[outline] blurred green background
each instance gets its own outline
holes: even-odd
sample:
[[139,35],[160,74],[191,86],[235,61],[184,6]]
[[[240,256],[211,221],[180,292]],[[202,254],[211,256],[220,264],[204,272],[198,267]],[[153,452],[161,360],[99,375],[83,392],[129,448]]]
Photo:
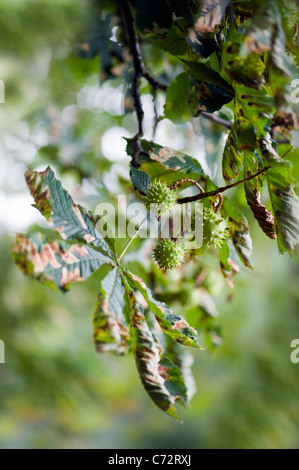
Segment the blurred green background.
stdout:
[[[23,177],[26,167],[42,169],[50,163],[76,200],[92,208],[101,201],[116,196],[121,181],[128,179],[128,161],[121,136],[131,136],[137,126],[134,115],[123,111],[121,78],[99,86],[99,61],[79,58],[73,52],[73,46],[84,38],[85,26],[89,24],[89,2],[68,0],[34,1],[9,0],[1,2],[0,32],[1,78],[5,84],[5,103],[0,105],[1,136],[0,149],[0,337],[5,343],[6,362],[0,366],[0,448],[299,448],[299,365],[290,361],[292,339],[299,338],[299,269],[298,256],[292,261],[286,256],[279,255],[275,243],[264,236],[248,210],[243,208],[250,222],[254,248],[253,260],[254,272],[242,268],[233,290],[215,276],[210,289],[220,314],[223,336],[223,344],[213,352],[195,350],[193,370],[197,389],[189,408],[180,410],[184,423],[179,423],[165,415],[151,402],[140,383],[132,356],[122,358],[96,355],[92,340],[92,317],[100,280],[97,274],[83,284],[74,285],[69,293],[62,295],[25,277],[12,262],[11,245],[15,230],[24,232],[34,223],[47,226],[34,208]],[[155,137],[158,143],[180,149],[200,158],[202,164],[208,168],[207,149],[203,150],[202,141],[188,125],[176,126],[165,120],[160,123]],[[151,98],[144,83],[145,128],[147,138],[151,138],[151,127],[154,116],[151,106]],[[242,189],[234,192],[235,203],[241,206],[245,203]],[[223,143],[222,133],[214,129],[218,137],[214,150]],[[158,54],[152,71],[158,73],[161,62]],[[212,138],[204,124],[197,120],[207,138]],[[163,96],[158,96],[158,105],[163,112]],[[297,149],[288,155],[296,163]],[[212,174],[217,166],[213,159]],[[281,154],[289,147],[281,146]]]

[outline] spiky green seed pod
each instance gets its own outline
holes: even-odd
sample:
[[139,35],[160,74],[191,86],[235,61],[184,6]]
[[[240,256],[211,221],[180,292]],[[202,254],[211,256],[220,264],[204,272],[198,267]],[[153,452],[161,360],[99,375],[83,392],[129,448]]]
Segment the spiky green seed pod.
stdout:
[[156,179],[150,186],[147,194],[145,198],[145,204],[147,209],[154,213],[157,217],[166,215],[173,209],[176,202],[176,198],[174,192],[170,189],[168,187],[165,183]]
[[203,216],[203,243],[208,247],[212,246],[217,247],[221,247],[228,235],[228,223],[226,219],[223,219],[219,213],[216,213],[210,208],[204,209]]
[[180,244],[170,239],[162,239],[158,244],[153,251],[154,253],[154,258],[158,265],[160,269],[167,270],[172,270],[178,268],[184,260],[185,255],[186,251]]

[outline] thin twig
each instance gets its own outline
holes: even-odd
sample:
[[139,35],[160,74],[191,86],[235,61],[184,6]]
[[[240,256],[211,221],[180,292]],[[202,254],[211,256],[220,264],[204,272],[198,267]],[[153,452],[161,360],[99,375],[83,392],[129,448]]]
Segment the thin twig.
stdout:
[[182,183],[187,182],[189,182],[193,184],[203,193],[204,193],[204,190],[198,182],[192,179],[188,178],[184,178],[176,181],[169,187],[169,189],[174,190],[176,190],[178,186]]
[[280,157],[283,158],[295,147],[292,146]]
[[159,89],[163,91],[167,91],[167,85],[163,84],[153,77],[152,76],[146,68],[143,62],[142,65],[142,75],[148,82],[152,87],[155,90]]
[[128,249],[131,244],[138,234],[143,224],[147,218],[147,215],[141,222],[135,231],[135,232],[131,238],[129,240],[125,246],[119,257],[119,262],[121,261],[124,255]]
[[132,166],[136,167],[140,167],[139,156],[144,153],[141,148],[140,139],[143,135],[143,125],[144,113],[141,100],[140,89],[140,81],[143,76],[146,79],[152,87],[154,92],[158,89],[165,91],[167,90],[167,86],[161,83],[152,76],[143,63],[138,36],[134,22],[134,18],[130,4],[128,0],[121,0],[121,7],[126,30],[130,45],[131,53],[133,57],[134,75],[132,86],[134,103],[138,122],[138,131],[133,139],[133,147]]
[[233,123],[231,122],[218,117],[212,114],[202,111],[200,115],[213,122],[221,125],[229,129],[230,129],[233,127]]
[[141,152],[140,139],[143,135],[143,123],[144,113],[141,100],[140,91],[140,80],[143,75],[143,66],[139,42],[134,22],[134,17],[128,0],[122,0],[121,5],[125,24],[130,44],[130,49],[133,57],[134,73],[133,83],[132,85],[134,102],[138,123],[138,131],[133,139],[133,149],[132,166],[139,167],[139,156]]
[[[227,129],[231,129],[233,127],[233,123],[231,122],[218,117],[213,114],[208,113],[202,110],[201,115],[212,122],[219,124],[227,128]],[[291,142],[286,138],[282,138],[284,139],[272,139],[274,140],[278,143],[276,144],[286,144]]]
[[244,179],[238,181],[229,185],[222,187],[219,188],[215,190],[198,194],[197,195],[183,198],[177,199],[177,203],[182,204],[192,202],[209,197],[216,196],[216,195],[236,186],[237,186],[245,182],[249,181],[267,171],[270,167],[265,167],[254,174]]
[[218,192],[216,196],[218,198],[216,199],[215,199],[213,203],[215,213],[219,213],[223,205],[223,195]]

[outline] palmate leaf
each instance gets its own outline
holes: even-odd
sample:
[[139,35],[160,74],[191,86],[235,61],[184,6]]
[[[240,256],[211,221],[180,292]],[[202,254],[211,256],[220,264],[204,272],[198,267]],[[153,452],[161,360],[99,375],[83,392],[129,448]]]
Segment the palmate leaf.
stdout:
[[133,288],[138,289],[145,299],[148,304],[150,309],[155,316],[163,332],[179,343],[188,346],[192,346],[198,348],[200,347],[198,343],[197,333],[195,329],[189,326],[186,320],[180,316],[173,313],[169,306],[162,302],[160,302],[154,299],[150,291],[141,279],[127,270],[124,270],[125,275],[129,283]]
[[60,235],[63,239],[74,240],[82,240],[100,249],[113,258],[113,254],[108,245],[94,225],[86,210],[82,210],[78,205],[74,203],[70,195],[62,186],[60,182],[56,179],[52,170],[48,167],[45,171],[41,172],[27,170],[25,174],[27,184],[36,203],[35,206],[44,216],[50,224]]
[[126,310],[125,291],[119,270],[116,266],[102,281],[97,305],[93,320],[94,328],[94,338],[96,350],[101,353],[112,353],[122,355],[128,351],[130,344],[130,334],[126,317],[128,313]]
[[162,348],[152,334],[145,319],[142,308],[137,301],[134,293],[128,284],[126,279],[122,278],[126,291],[127,299],[127,303],[130,315],[130,325],[136,365],[142,384],[152,400],[162,410],[174,418],[179,419],[175,406],[175,402],[185,402],[187,399],[187,390],[180,370],[167,356],[162,355]]
[[292,251],[299,242],[299,199],[294,190],[294,186],[292,183],[292,167],[291,163],[279,157],[273,147],[270,138],[260,138],[258,142],[264,164],[270,167],[266,174],[266,178],[275,222],[275,230],[280,254],[286,251],[291,255]]
[[174,79],[167,89],[166,100],[164,109],[164,113],[165,117],[169,119],[175,123],[183,123],[189,121],[191,118],[191,113],[188,104],[188,99],[190,92],[190,77],[188,73],[183,72],[176,77]]
[[244,114],[243,106],[236,101],[234,108],[234,124],[228,136],[223,153],[222,168],[224,180],[228,183],[235,181],[244,167],[244,156],[241,151],[249,150],[253,151],[256,146],[256,132],[253,125]]
[[16,264],[22,269],[25,274],[51,287],[57,287],[63,291],[68,290],[70,282],[79,281],[83,281],[89,278],[98,268],[104,264],[111,264],[111,259],[92,247],[87,245],[77,244],[70,244],[60,240],[49,241],[43,233],[34,233],[28,236],[21,234],[17,234],[16,239],[16,243],[13,248],[13,253]]

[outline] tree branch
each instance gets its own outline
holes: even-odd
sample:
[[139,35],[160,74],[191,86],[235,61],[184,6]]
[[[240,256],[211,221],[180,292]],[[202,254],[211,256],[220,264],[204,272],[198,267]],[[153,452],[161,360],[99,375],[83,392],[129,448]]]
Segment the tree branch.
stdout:
[[202,111],[200,115],[213,122],[221,125],[229,129],[230,129],[233,127],[233,123],[231,122],[218,117],[204,111]]
[[167,90],[167,86],[161,83],[152,76],[143,63],[138,36],[135,25],[132,10],[128,0],[121,0],[121,7],[123,15],[123,18],[129,41],[131,53],[133,57],[134,75],[132,86],[134,103],[138,122],[138,131],[133,139],[133,155],[131,164],[137,168],[140,166],[139,159],[139,155],[143,153],[140,144],[140,139],[143,135],[143,123],[144,113],[141,100],[140,89],[140,81],[143,76],[152,87],[154,91],[158,89],[165,91]]
[[[131,53],[133,57],[134,71],[133,85],[132,83],[134,104],[138,122],[138,131],[133,139],[133,147],[132,166],[137,168],[140,166],[139,157],[143,152],[140,143],[140,139],[143,135],[143,125],[144,113],[141,100],[140,89],[140,81],[143,76],[152,87],[154,92],[158,89],[162,90],[166,92],[168,87],[154,78],[146,68],[142,58],[138,36],[134,22],[134,18],[130,4],[128,0],[121,0],[121,8],[130,46]],[[206,112],[202,110],[201,115],[212,122],[222,125],[228,129],[233,128],[233,123]],[[280,143],[287,143],[284,139],[277,142]],[[225,190],[233,186],[228,186],[224,188],[218,188]]]
[[144,113],[142,105],[139,87],[140,87],[140,80],[143,74],[143,69],[141,53],[137,34],[134,22],[134,17],[128,0],[122,0],[121,5],[125,25],[129,40],[131,53],[133,57],[134,71],[134,75],[132,87],[133,87],[133,94],[134,102],[138,123],[138,131],[133,139],[133,149],[132,166],[139,167],[139,156],[141,152],[140,139],[143,135],[143,121]]
[[142,75],[148,82],[152,87],[154,91],[155,90],[159,89],[166,92],[168,87],[164,84],[155,79],[146,68],[144,64],[142,62]]
[[189,178],[184,178],[176,181],[168,188],[172,190],[177,190],[177,187],[182,183],[189,182],[193,184],[203,193],[204,193],[204,190],[197,181],[194,180]]
[[221,187],[215,190],[198,194],[197,195],[183,198],[177,199],[177,203],[181,204],[198,201],[198,200],[203,199],[209,197],[216,196],[216,195],[243,183],[249,181],[267,171],[270,167],[265,167],[254,174],[248,177],[231,184],[223,187]]

